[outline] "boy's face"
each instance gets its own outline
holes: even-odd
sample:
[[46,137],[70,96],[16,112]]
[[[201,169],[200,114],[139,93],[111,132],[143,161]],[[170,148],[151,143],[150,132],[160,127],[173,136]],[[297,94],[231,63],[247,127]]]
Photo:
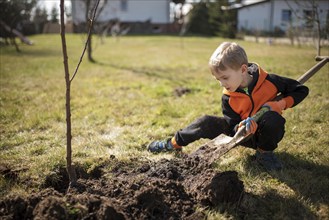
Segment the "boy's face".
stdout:
[[232,92],[236,91],[239,87],[243,88],[248,86],[248,82],[245,79],[244,74],[247,69],[246,65],[242,65],[239,69],[235,70],[228,67],[226,70],[222,70],[218,69],[212,73],[217,80],[220,81],[221,86],[225,87],[225,89],[231,92]]

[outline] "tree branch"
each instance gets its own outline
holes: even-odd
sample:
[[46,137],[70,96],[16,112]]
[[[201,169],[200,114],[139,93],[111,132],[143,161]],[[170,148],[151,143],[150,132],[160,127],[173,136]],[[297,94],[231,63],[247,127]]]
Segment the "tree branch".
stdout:
[[70,78],[70,82],[72,82],[76,75],[78,70],[81,63],[86,50],[89,42],[92,30],[93,23],[95,19],[96,15],[96,13],[100,0],[98,0],[96,4],[93,12],[93,16],[92,19],[89,19],[90,24],[89,27],[87,38],[86,43],[85,41],[85,46],[79,61],[74,73],[71,79]]

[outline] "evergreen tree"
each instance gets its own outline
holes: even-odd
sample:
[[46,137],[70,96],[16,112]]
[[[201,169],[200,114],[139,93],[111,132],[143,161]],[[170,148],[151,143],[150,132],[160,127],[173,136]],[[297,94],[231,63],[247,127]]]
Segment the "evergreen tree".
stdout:
[[222,10],[221,12],[221,16],[220,31],[219,35],[226,38],[235,38],[236,33],[237,29],[237,12],[236,10],[232,10],[226,11],[228,10]]
[[50,19],[52,23],[58,23],[59,20],[58,19],[59,14],[58,11],[58,7],[57,9],[56,5],[54,5],[51,10],[51,19]]
[[209,22],[209,16],[207,4],[206,2],[201,2],[197,4],[193,6],[193,8],[190,15],[189,26],[188,33],[195,34],[207,35],[211,35],[211,30]]
[[29,21],[31,18],[31,13],[32,9],[36,6],[37,0],[0,0],[0,19],[12,28],[17,28],[18,24],[22,23],[25,21]]
[[222,10],[221,6],[229,6],[229,0],[222,0],[210,1],[206,1],[202,1],[194,6],[191,12],[189,28],[188,32],[192,34],[198,34],[210,36],[221,36],[229,38],[234,38],[236,30],[236,11],[226,11]]
[[220,28],[222,21],[221,8],[223,0],[217,0],[216,2],[212,2],[208,12],[209,14],[209,18],[208,20],[210,28],[211,34],[212,35],[219,35],[220,31],[221,31]]
[[48,20],[48,16],[46,8],[42,8],[38,7],[35,10],[34,16],[33,18],[33,22],[35,25],[36,29],[36,33],[42,33],[43,29],[43,28],[45,24]]

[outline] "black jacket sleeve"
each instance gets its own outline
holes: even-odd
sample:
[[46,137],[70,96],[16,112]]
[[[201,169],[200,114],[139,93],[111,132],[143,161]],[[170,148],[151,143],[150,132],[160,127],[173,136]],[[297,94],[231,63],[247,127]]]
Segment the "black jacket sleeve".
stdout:
[[230,131],[230,135],[232,136],[235,134],[235,130],[234,129],[237,124],[240,123],[241,119],[240,115],[233,111],[230,105],[229,104],[229,96],[224,94],[222,97],[222,109],[224,118],[228,124],[229,126]]
[[273,83],[277,88],[280,93],[285,97],[290,96],[294,99],[294,103],[292,107],[298,104],[308,95],[309,91],[308,87],[305,86],[301,84],[296,80],[289,78],[280,76],[273,74],[268,74],[267,79]]

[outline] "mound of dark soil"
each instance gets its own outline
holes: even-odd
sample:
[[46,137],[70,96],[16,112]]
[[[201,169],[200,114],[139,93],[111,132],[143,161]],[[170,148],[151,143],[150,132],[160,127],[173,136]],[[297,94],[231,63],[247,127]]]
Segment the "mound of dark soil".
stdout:
[[[67,175],[61,170],[62,178],[57,182],[46,180],[44,187],[40,192],[35,192],[26,198],[18,197],[7,197],[0,201],[0,219],[7,219],[132,219],[203,219],[203,214],[196,211],[196,207],[209,208],[227,204],[238,204],[244,191],[243,183],[239,180],[236,172],[232,171],[219,173],[214,170],[202,158],[186,156],[169,160],[163,159],[157,162],[145,161],[134,159],[129,163],[118,162],[114,157],[105,162],[112,165],[111,173],[103,171],[102,166],[94,170],[92,175],[77,169],[79,178],[77,184],[67,191],[68,183]],[[8,173],[8,169],[4,169]]]

